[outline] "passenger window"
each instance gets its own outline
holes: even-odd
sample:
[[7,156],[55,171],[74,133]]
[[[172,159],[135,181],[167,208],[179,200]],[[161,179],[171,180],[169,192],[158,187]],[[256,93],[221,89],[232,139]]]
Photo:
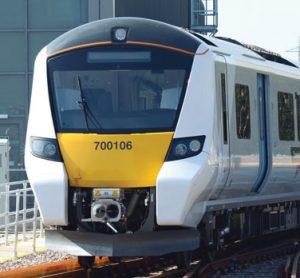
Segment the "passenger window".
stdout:
[[278,93],[278,119],[279,139],[282,140],[290,141],[294,140],[295,136],[294,133],[294,111],[293,96],[291,93],[279,92]]
[[235,89],[236,111],[236,117],[237,137],[240,139],[250,139],[251,134],[250,115],[250,106],[249,91],[249,87],[245,85],[237,84],[236,83]]
[[297,121],[298,137],[299,142],[300,140],[300,95],[296,94],[296,98],[297,110]]

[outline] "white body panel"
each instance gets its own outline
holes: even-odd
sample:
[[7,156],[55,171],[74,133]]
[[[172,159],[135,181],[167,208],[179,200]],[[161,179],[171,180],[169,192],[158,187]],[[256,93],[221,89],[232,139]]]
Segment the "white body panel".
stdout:
[[[157,221],[159,225],[179,225],[192,227],[196,227],[205,212],[205,201],[207,201],[214,187],[218,169],[218,164],[215,143],[212,139],[213,137],[213,125],[216,119],[215,106],[215,88],[211,84],[215,84],[214,69],[214,55],[210,52],[205,55],[195,56],[184,102],[177,126],[175,132],[174,138],[188,137],[193,136],[206,135],[205,143],[202,153],[195,157],[169,162],[165,162],[157,178],[157,187],[156,194],[157,198],[156,209]],[[206,49],[202,44],[197,52],[201,53]]]
[[37,56],[35,64],[32,94],[27,132],[25,154],[25,162],[27,174],[38,203],[44,223],[47,225],[68,225],[67,208],[68,184],[68,180],[64,166],[62,162],[57,162],[41,159],[32,155],[30,149],[30,137],[39,137],[56,139],[56,136],[53,124],[48,93],[47,70],[46,59],[47,61],[46,47]]
[[[195,58],[183,106],[175,132],[175,138],[203,135],[207,135],[202,153],[196,157],[164,163],[157,179],[157,220],[159,225],[179,225],[196,227],[206,211],[205,207],[225,203],[223,208],[241,206],[242,200],[247,197],[247,206],[256,205],[258,200],[261,205],[263,198],[268,203],[286,196],[299,198],[300,175],[299,165],[300,153],[295,152],[292,157],[290,148],[300,147],[297,136],[297,130],[295,130],[295,141],[279,141],[277,95],[279,91],[292,93],[299,92],[300,84],[300,76],[299,69],[268,61],[248,49],[218,40],[216,43],[218,48],[209,46],[216,54],[211,51],[205,55]],[[258,193],[252,190],[259,173],[259,122],[257,86],[257,76],[258,72],[269,77],[270,83],[268,99],[270,109],[268,116],[270,137],[268,142],[272,153],[268,175]],[[235,90],[235,84],[248,84],[251,97],[250,101],[251,113],[251,140],[242,140],[237,138],[236,123]],[[228,104],[228,135],[229,145],[224,147],[229,151],[230,157],[226,158],[230,162],[228,179],[224,178],[224,167],[222,155],[224,151],[221,113],[217,110],[220,106],[220,85],[216,86],[216,77],[215,69],[216,63],[225,64],[220,68],[226,68],[226,84]],[[200,46],[198,52],[204,51]],[[220,59],[220,55],[224,55],[224,59]]]
[[[298,152],[291,155],[291,148],[299,148],[299,141],[297,134],[297,126],[295,129],[295,140],[289,141],[285,141],[279,140],[278,121],[278,92],[285,92],[293,94],[299,92],[300,82],[300,73],[299,69],[281,64],[268,61],[249,50],[243,47],[226,42],[209,38],[213,42],[219,47],[210,46],[211,50],[217,53],[225,56],[227,64],[227,74],[228,114],[230,145],[230,158],[231,164],[229,177],[226,184],[218,184],[217,187],[219,194],[213,195],[217,200],[207,202],[210,203],[224,203],[224,208],[229,207],[235,207],[230,204],[238,204],[242,199],[247,197],[247,205],[255,204],[258,199],[265,198],[267,202],[272,199],[276,199],[284,194],[291,196],[294,194],[295,199],[299,199],[299,188],[300,184],[299,169],[299,165],[300,157]],[[270,137],[268,142],[271,153],[270,169],[262,187],[259,192],[253,192],[252,189],[258,170],[259,165],[258,124],[259,119],[258,116],[257,81],[256,76],[258,73],[266,75],[269,79],[270,84],[268,96],[269,106],[268,116],[269,125],[268,130]],[[236,135],[235,87],[237,83],[245,84],[249,85],[251,97],[250,103],[251,111],[251,140],[239,140]],[[294,107],[295,127],[297,123],[296,106],[296,101],[294,97]],[[218,126],[218,122],[214,122],[214,126]]]
[[173,225],[193,227],[197,226],[205,212],[205,201],[208,200],[210,193],[215,181],[217,172],[217,168],[212,166],[206,153],[203,153],[197,156],[179,161],[174,161],[165,163],[162,168],[157,179],[157,202],[156,204],[157,220],[158,225]]
[[31,186],[36,197],[37,202],[39,206],[42,218],[45,225],[68,225],[67,209],[67,205],[68,179],[66,175],[64,166],[62,162],[54,162],[27,155],[26,164],[31,166],[26,168],[27,172],[30,179]]

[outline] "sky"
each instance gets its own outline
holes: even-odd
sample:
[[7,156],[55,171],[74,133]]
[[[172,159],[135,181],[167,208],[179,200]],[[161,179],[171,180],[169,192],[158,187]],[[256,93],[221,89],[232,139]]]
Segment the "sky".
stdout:
[[278,53],[284,57],[297,61],[298,59],[298,53],[291,53],[286,51],[298,47],[300,34],[300,0],[218,0],[218,10],[219,14],[218,31],[216,36],[223,36],[232,38],[245,43],[256,45],[271,51]]

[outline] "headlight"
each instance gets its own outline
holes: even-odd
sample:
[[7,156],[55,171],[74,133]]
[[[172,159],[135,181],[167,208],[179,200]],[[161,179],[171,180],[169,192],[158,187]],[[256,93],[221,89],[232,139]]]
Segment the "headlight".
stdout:
[[56,161],[62,161],[61,157],[56,140],[54,139],[31,137],[31,153],[35,156],[45,159]]
[[112,31],[112,40],[116,42],[124,42],[126,40],[127,36],[127,30],[128,32],[127,28],[119,27],[115,28],[113,28]]
[[191,141],[190,140],[189,147],[190,151],[194,152],[198,152],[201,148],[202,144],[201,144],[200,140],[195,139]]
[[54,143],[50,142],[48,143],[46,143],[44,147],[44,154],[49,157],[52,157],[56,155],[57,151],[56,145]]
[[185,156],[188,150],[188,148],[184,143],[180,143],[176,145],[174,149],[174,154],[177,156],[182,157],[180,156]]
[[198,155],[202,150],[204,145],[205,137],[204,135],[201,136],[185,138],[179,138],[173,139],[167,156],[165,161],[169,161],[181,159]]

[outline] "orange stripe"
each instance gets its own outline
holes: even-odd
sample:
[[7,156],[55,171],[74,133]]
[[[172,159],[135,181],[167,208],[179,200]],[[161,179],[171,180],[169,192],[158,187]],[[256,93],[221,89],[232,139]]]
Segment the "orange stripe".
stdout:
[[195,55],[203,55],[207,53],[209,49],[206,49],[204,52],[200,53],[191,52],[186,50],[180,49],[182,48],[177,48],[170,46],[158,44],[145,42],[133,41],[127,41],[127,44],[143,45],[157,47],[171,50],[183,53],[194,56]]
[[[207,49],[203,52],[197,53],[170,46],[153,43],[144,42],[134,41],[127,41],[126,44],[135,45],[142,45],[156,47],[171,50],[189,55],[195,56],[196,55],[202,55],[206,54],[209,50],[210,49]],[[110,41],[106,41],[104,42],[96,42],[84,44],[82,44],[67,48],[57,51],[53,53],[48,54],[48,57],[52,57],[56,55],[71,51],[77,49],[78,49],[95,46],[104,45],[110,45],[113,43]]]
[[109,45],[113,43],[110,41],[105,41],[103,42],[96,42],[84,44],[82,44],[67,48],[61,50],[48,54],[48,57],[50,57],[67,52],[77,49],[79,49],[89,47],[103,45]]

